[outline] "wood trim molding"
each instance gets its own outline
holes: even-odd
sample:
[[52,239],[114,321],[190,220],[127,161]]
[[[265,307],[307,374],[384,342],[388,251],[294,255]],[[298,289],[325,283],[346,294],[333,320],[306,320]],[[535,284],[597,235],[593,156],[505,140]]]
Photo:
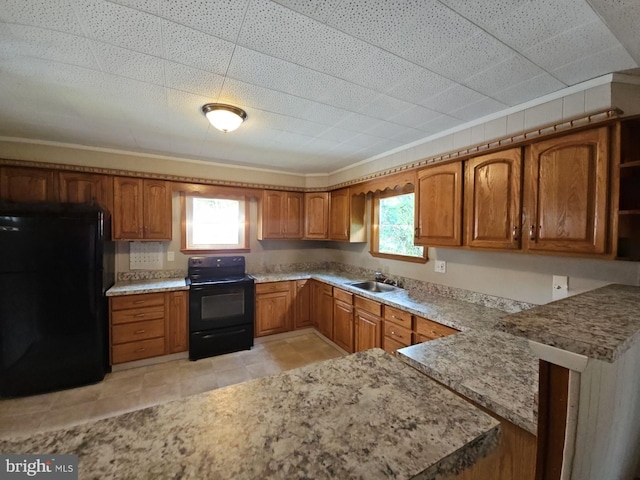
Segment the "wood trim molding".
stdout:
[[306,192],[329,191],[351,186],[358,194],[388,188],[389,183],[386,177],[393,175],[399,179],[415,177],[415,170],[434,163],[461,160],[474,155],[489,153],[507,148],[529,144],[538,139],[564,134],[574,130],[579,130],[620,120],[623,113],[620,109],[613,107],[608,109],[594,112],[564,120],[558,123],[544,125],[540,127],[503,138],[471,146],[461,150],[448,152],[370,174],[351,180],[327,187],[308,188],[201,178],[104,168],[0,158],[0,166],[30,167],[53,170],[70,171],[171,181],[181,183],[264,190],[280,190]]

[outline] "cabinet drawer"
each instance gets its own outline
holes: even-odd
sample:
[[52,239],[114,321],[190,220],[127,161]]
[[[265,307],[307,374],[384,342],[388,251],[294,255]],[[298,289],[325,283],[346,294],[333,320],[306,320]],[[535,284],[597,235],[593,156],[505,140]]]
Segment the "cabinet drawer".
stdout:
[[165,338],[156,338],[154,339],[145,340],[117,345],[112,346],[112,363],[115,364],[133,361],[163,355],[165,354]]
[[255,290],[256,294],[266,293],[281,292],[285,292],[289,291],[291,286],[289,281],[284,281],[280,282],[276,282],[260,283],[255,285]]
[[460,332],[457,330],[452,328],[430,320],[419,317],[415,317],[416,321],[416,325],[415,329],[417,334],[432,339],[440,338],[446,336]]
[[112,326],[112,344],[117,344],[159,337],[164,337],[164,319],[128,323]]
[[149,294],[127,295],[123,296],[111,297],[111,306],[112,310],[119,310],[144,307],[164,305],[164,293],[153,293]]
[[320,291],[325,295],[332,296],[333,294],[333,288],[331,285],[321,282],[319,283],[320,287]]
[[159,306],[155,306],[147,308],[141,308],[117,311],[113,311],[111,316],[113,325],[135,322],[139,322],[149,320],[164,319],[165,310],[163,305]]
[[411,330],[406,329],[391,322],[385,322],[384,326],[385,338],[391,338],[398,342],[403,344],[403,346],[410,346],[411,344],[412,333]]
[[383,348],[387,353],[394,354],[396,350],[401,349],[399,348],[404,348],[408,345],[401,344],[403,343],[397,341],[392,338],[386,337],[384,337],[383,342]]
[[359,296],[355,296],[355,307],[373,314],[377,316],[381,316],[381,304],[377,302]]
[[353,294],[337,288],[333,288],[333,297],[338,300],[342,301],[350,305],[353,303]]
[[407,329],[411,330],[412,326],[412,316],[410,313],[385,305],[384,310],[384,319],[394,323],[403,327]]

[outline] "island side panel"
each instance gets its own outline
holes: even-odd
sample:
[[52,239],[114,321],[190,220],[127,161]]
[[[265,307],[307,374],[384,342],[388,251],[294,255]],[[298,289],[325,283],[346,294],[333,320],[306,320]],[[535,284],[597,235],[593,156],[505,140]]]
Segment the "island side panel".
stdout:
[[571,480],[632,479],[640,477],[640,385],[637,381],[640,377],[640,341],[636,343],[613,363],[590,359],[588,364],[581,376],[580,397],[575,455]]

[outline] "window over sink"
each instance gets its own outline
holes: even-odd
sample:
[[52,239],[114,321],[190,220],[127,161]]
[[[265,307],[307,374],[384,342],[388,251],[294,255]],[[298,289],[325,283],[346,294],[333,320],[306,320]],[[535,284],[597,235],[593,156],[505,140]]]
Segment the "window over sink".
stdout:
[[427,262],[427,252],[424,247],[414,245],[414,220],[415,200],[413,191],[405,191],[401,192],[395,191],[376,192],[373,197],[371,247],[371,255],[376,257],[391,258],[399,260],[417,262]]
[[248,218],[248,202],[244,196],[203,196],[183,193],[181,197],[182,213],[182,234],[181,251],[186,253],[241,252],[249,251]]

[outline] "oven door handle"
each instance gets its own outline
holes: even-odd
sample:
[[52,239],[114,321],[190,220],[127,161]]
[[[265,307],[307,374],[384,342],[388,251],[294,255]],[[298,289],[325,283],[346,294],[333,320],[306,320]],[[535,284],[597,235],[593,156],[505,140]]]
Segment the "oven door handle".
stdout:
[[212,338],[219,337],[234,335],[239,333],[243,333],[247,330],[244,328],[237,330],[219,333],[209,334],[203,336],[202,339],[205,340]]

